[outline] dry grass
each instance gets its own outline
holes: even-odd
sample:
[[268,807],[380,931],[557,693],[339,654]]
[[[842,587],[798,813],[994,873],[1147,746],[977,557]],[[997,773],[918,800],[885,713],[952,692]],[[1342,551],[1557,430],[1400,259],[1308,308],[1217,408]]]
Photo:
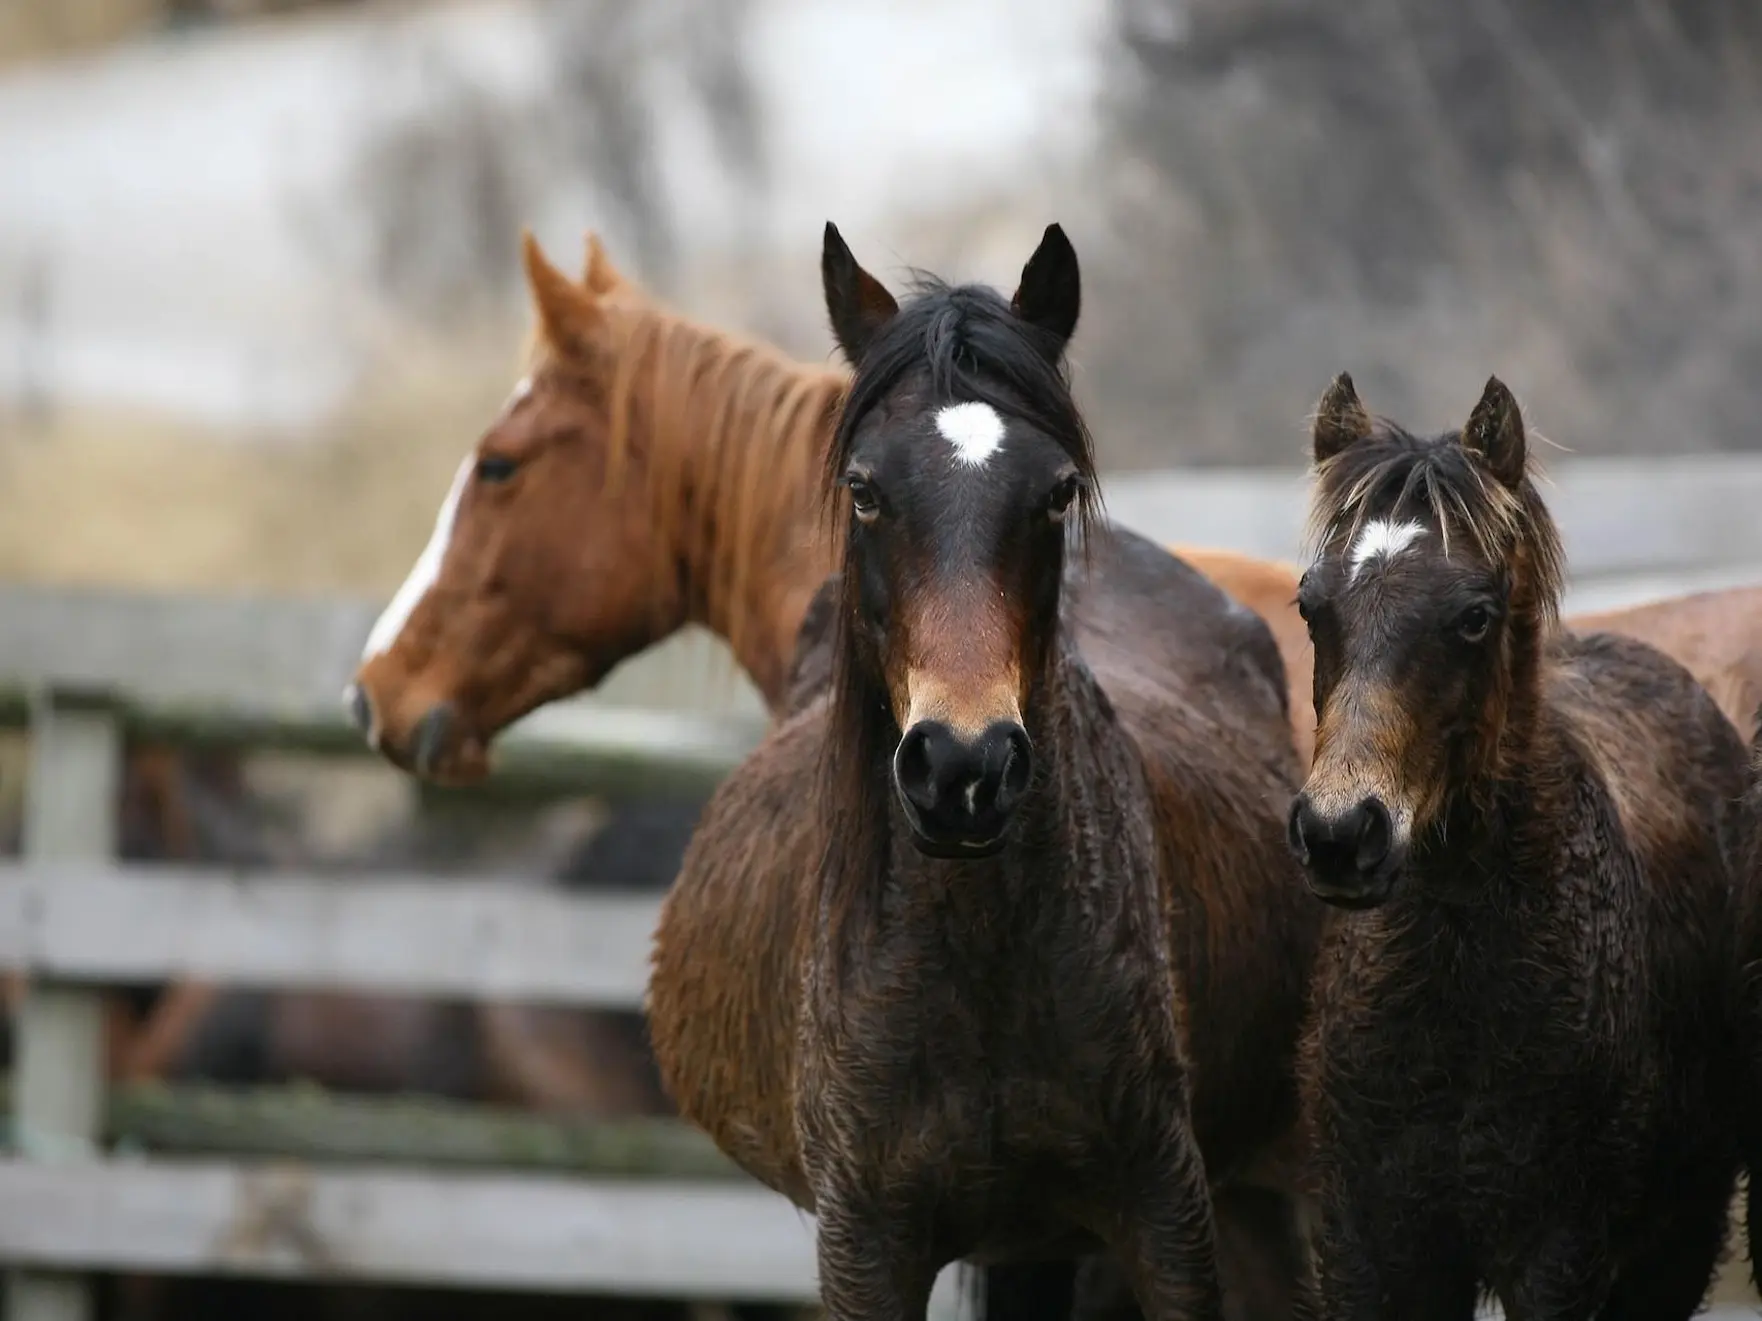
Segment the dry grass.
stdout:
[[385,597],[396,588],[424,543],[452,473],[505,396],[515,356],[511,340],[508,355],[474,354],[408,367],[345,407],[309,444],[257,443],[151,417],[68,412],[44,427],[7,426],[0,438],[0,576],[16,581],[143,588]]

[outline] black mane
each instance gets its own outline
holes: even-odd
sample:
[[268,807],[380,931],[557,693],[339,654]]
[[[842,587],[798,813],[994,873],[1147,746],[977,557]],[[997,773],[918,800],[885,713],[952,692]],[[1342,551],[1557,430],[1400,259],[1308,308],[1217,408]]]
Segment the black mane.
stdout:
[[1058,444],[1084,479],[1074,518],[1081,528],[1090,519],[1098,501],[1092,438],[1072,395],[1061,345],[1054,336],[1018,316],[997,290],[981,285],[950,286],[935,277],[919,274],[912,280],[912,295],[876,334],[856,368],[828,454],[826,491],[835,491],[845,475],[857,427],[907,377],[920,373],[928,378],[931,406],[968,401],[982,402],[1043,432]]

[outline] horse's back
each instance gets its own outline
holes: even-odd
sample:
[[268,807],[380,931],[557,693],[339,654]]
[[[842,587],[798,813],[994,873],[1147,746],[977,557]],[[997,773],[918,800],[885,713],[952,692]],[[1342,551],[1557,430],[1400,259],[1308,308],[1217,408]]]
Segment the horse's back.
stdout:
[[1704,686],[1684,666],[1647,643],[1611,633],[1561,634],[1552,642],[1547,697],[1577,733],[1617,803],[1624,824],[1650,871],[1712,844],[1727,866],[1734,862],[1741,841],[1738,805],[1748,783],[1748,754],[1739,733]]
[[1756,732],[1758,707],[1762,702],[1762,586],[1746,586],[1692,594],[1572,618],[1568,622],[1576,632],[1609,631],[1648,641],[1678,660],[1702,683],[1735,726],[1746,735]]
[[1286,671],[1276,640],[1263,618],[1162,546],[1124,528],[1109,525],[1094,531],[1086,558],[1073,556],[1068,574],[1071,617],[1083,657],[1108,690],[1148,691],[1158,700],[1174,708],[1188,708],[1283,752],[1291,746]]

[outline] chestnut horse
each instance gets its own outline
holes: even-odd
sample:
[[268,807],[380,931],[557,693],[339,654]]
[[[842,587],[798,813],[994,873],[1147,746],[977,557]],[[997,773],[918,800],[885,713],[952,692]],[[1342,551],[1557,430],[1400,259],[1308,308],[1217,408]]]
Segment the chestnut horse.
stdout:
[[1607,634],[1574,637],[1556,629],[1564,563],[1557,532],[1530,476],[1524,425],[1514,398],[1493,378],[1462,431],[1424,439],[1366,413],[1345,374],[1325,395],[1316,419],[1312,526],[1319,551],[1298,596],[1314,642],[1318,739],[1313,769],[1291,812],[1291,838],[1318,896],[1356,914],[1333,928],[1320,961],[1308,1078],[1321,1216],[1317,1247],[1323,1316],[1331,1319],[1470,1318],[1481,1290],[1496,1294],[1510,1318],[1687,1318],[1699,1308],[1723,1246],[1736,1172],[1728,942],[1747,753],[1731,724],[1687,670],[1649,646]]
[[[1278,652],[1263,623],[1173,556],[1122,529],[1097,531],[1085,559],[1065,566],[1061,519],[1093,498],[1088,450],[1059,365],[1078,302],[1075,255],[1053,227],[1008,305],[990,290],[933,286],[901,311],[829,229],[824,272],[833,324],[859,375],[827,462],[852,502],[839,589],[838,675],[783,721],[715,793],[662,910],[648,1004],[657,1055],[674,1100],[749,1172],[821,1216],[824,1279],[833,1310],[915,1314],[934,1267],[955,1257],[1058,1253],[1095,1239],[1121,1248],[1147,1307],[1168,1310],[1174,1235],[1196,1273],[1178,1292],[1203,1302],[1204,1223],[1186,1162],[1182,1095],[1190,1068],[1192,1127],[1214,1186],[1250,1180],[1290,1136],[1295,1118],[1294,1053],[1322,911],[1305,898],[1283,841],[1282,808],[1295,782]],[[1123,1175],[1167,1214],[1155,1232],[1117,1180]]]

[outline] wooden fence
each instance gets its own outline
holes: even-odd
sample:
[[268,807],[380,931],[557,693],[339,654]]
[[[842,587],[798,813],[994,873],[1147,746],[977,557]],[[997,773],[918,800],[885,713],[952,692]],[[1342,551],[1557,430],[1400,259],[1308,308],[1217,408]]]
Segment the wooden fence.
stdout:
[[[24,859],[0,866],[0,963],[30,971],[35,982],[16,1024],[11,1149],[0,1161],[0,1261],[12,1268],[6,1304],[10,1321],[78,1321],[91,1315],[92,1295],[81,1271],[128,1270],[810,1302],[815,1297],[811,1221],[728,1165],[697,1133],[664,1121],[600,1126],[478,1114],[469,1107],[142,1088],[105,1091],[98,988],[187,977],[224,984],[633,1007],[641,1003],[655,896],[567,896],[493,879],[312,875],[118,865],[115,817],[123,740],[133,734],[188,742],[356,751],[360,740],[342,725],[337,697],[365,625],[365,612],[327,605],[157,600],[0,591],[0,718],[30,725]],[[589,704],[511,738],[500,781],[531,791],[709,783],[757,738],[755,722]]]
[[[120,1270],[431,1283],[716,1299],[814,1299],[811,1221],[733,1170],[693,1132],[653,1123],[607,1128],[398,1103],[104,1087],[98,989],[112,983],[196,978],[234,985],[530,999],[587,1007],[640,1004],[654,897],[565,897],[499,881],[261,874],[117,865],[114,815],[123,739],[365,753],[337,703],[374,610],[362,604],[169,599],[0,589],[0,722],[28,723],[31,737],[24,859],[0,867],[0,964],[29,970],[35,983],[17,1022],[11,1150],[0,1159],[0,1246],[10,1321],[85,1321],[91,1310],[85,1271]],[[1762,462],[1719,459],[1564,466],[1554,498],[1577,576],[1574,609],[1762,576]],[[749,688],[731,677],[705,684],[703,643],[687,641],[615,677],[600,700],[564,704],[533,716],[506,737],[496,783],[528,791],[569,792],[712,783],[759,737],[763,716]],[[1177,473],[1114,482],[1109,511],[1152,536],[1293,557],[1303,484],[1290,474]],[[952,1305],[946,1274],[937,1306]]]

